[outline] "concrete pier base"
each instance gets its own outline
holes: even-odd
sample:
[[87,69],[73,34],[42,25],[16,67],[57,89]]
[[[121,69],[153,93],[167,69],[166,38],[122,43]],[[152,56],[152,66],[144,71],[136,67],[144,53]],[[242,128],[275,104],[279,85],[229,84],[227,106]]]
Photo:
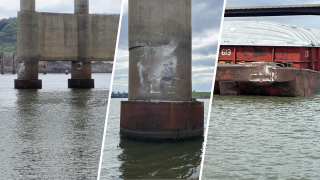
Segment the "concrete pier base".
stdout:
[[94,79],[68,79],[68,88],[75,89],[90,89],[94,88]]
[[94,79],[92,79],[91,70],[91,62],[83,62],[81,66],[82,67],[79,67],[78,62],[73,61],[71,64],[71,79],[68,79],[68,88],[72,88],[77,89],[75,88],[84,89],[89,89],[94,88]]
[[192,102],[192,46],[191,7],[191,0],[170,0],[160,1],[137,0],[133,1],[129,1],[129,64],[129,86],[128,101],[121,103],[120,130],[120,136],[128,138],[143,141],[177,141],[188,140],[203,137],[204,127],[204,106],[202,102]]
[[15,79],[14,86],[15,89],[42,89],[42,80],[39,80],[38,69],[38,62],[25,62],[24,64],[24,68],[18,75],[18,79]]
[[204,106],[202,102],[152,102],[130,101],[123,101],[121,104],[120,131],[120,136],[128,138],[143,141],[177,141],[188,140],[203,137],[204,129]]
[[42,80],[23,80],[15,79],[14,86],[15,89],[42,89]]

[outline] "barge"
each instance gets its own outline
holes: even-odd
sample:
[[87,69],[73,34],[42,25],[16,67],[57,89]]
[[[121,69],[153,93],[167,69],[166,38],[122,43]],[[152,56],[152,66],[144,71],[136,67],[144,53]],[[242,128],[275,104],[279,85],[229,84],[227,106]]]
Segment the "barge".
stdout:
[[257,95],[280,96],[306,96],[311,94],[320,92],[320,64],[319,60],[320,52],[320,29],[312,28],[308,28],[285,24],[263,21],[225,21],[224,24],[221,38],[214,93],[224,95]]

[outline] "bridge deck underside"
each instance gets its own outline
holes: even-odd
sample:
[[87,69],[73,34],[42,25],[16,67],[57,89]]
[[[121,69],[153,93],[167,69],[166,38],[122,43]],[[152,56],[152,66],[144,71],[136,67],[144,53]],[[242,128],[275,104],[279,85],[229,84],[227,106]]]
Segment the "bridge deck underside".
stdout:
[[319,3],[314,5],[301,5],[281,6],[266,6],[246,7],[238,7],[226,8],[225,11],[225,17],[242,17],[263,16],[280,16],[301,15],[320,15],[320,7]]

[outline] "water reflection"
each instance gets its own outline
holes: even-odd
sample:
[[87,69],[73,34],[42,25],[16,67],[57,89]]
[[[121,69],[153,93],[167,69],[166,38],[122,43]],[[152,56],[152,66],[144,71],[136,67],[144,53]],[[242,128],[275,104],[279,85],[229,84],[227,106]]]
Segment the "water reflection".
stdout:
[[319,129],[320,125],[320,94],[316,94],[308,97],[279,97],[257,96],[214,96],[213,99],[208,138],[203,171],[203,179],[310,179],[319,179],[320,151]]
[[[119,134],[120,130],[120,105],[121,101],[127,101],[127,99],[114,98],[116,99],[111,99],[106,135],[102,165],[100,177],[103,179],[176,179],[180,178],[187,179],[195,179],[199,178],[200,172],[200,166],[202,157],[203,143],[203,138],[191,141],[177,142],[142,142],[121,138]],[[204,101],[205,111],[205,120],[207,119],[209,100],[200,100]]]
[[199,166],[201,162],[203,138],[197,140],[174,143],[173,142],[159,143],[146,142],[142,142],[121,138],[119,145],[119,148],[123,151],[119,156],[118,154],[118,159],[121,163],[119,170],[122,174],[119,178],[126,179],[144,179],[151,178],[155,179],[160,178],[173,179],[180,178],[185,179],[191,177],[199,172]]
[[15,129],[17,134],[18,139],[15,140],[19,141],[23,146],[17,149],[17,153],[12,157],[20,157],[18,158],[14,158],[16,164],[15,168],[19,173],[18,177],[21,176],[21,177],[36,178],[40,168],[38,168],[43,160],[42,156],[43,152],[42,150],[35,147],[34,145],[37,144],[39,133],[41,123],[39,122],[39,118],[37,117],[38,111],[37,105],[36,105],[39,100],[39,95],[37,90],[27,90],[23,91],[17,91],[17,101],[16,103],[18,108],[17,113],[18,115]]
[[[107,110],[108,86],[104,89],[82,90],[71,90],[63,88],[65,81],[58,75],[49,75],[44,77],[46,81],[57,82],[57,84],[52,84],[53,89],[49,88],[41,90],[12,90],[11,83],[7,83],[8,87],[0,87],[6,91],[0,91],[0,108],[3,112],[0,117],[2,124],[0,127],[0,161],[0,179],[96,179],[98,170],[104,126],[106,108]],[[10,80],[4,79],[4,83]]]

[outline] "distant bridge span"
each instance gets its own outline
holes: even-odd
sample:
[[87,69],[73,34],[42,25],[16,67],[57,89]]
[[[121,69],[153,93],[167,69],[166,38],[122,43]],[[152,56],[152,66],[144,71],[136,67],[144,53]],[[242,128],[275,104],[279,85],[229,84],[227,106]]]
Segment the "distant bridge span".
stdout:
[[225,17],[244,17],[265,16],[282,16],[303,15],[320,15],[320,4],[309,4],[305,5],[290,5],[270,6],[260,6],[240,7],[230,7],[225,9]]

